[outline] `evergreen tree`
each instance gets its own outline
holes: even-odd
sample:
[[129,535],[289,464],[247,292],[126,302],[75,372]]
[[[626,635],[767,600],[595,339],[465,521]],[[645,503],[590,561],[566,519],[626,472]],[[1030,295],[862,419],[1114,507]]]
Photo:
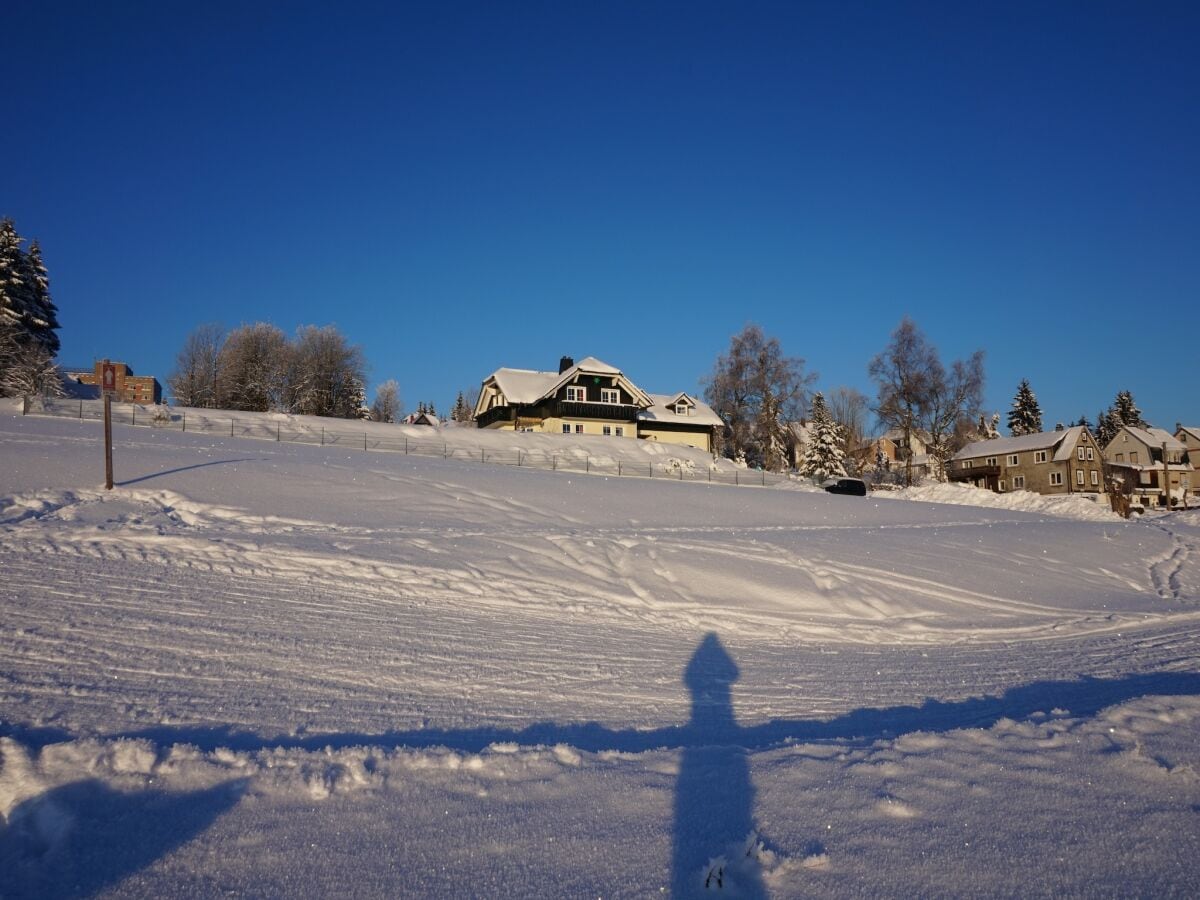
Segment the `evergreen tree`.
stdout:
[[1041,409],[1027,379],[1023,379],[1020,384],[1007,419],[1008,426],[1011,436],[1016,437],[1031,434],[1040,433],[1043,429]]
[[452,420],[456,422],[463,423],[469,422],[472,418],[470,409],[468,408],[465,400],[464,393],[460,390],[458,393],[451,415]]
[[0,219],[0,319],[15,327],[18,341],[25,328],[28,316],[27,297],[23,281],[24,259],[20,248],[21,240],[11,219]]
[[1102,449],[1113,440],[1120,428],[1121,423],[1115,419],[1112,409],[1102,411],[1098,416],[1095,435],[1097,442]]
[[49,291],[49,277],[43,262],[39,243],[36,239],[31,242],[28,250],[25,254],[22,274],[26,293],[29,318],[29,329],[32,337],[52,356],[56,356],[61,345],[56,332],[60,327],[57,317],[57,309],[51,298]]
[[1139,428],[1149,427],[1147,423],[1142,417],[1141,412],[1136,405],[1130,391],[1124,390],[1117,394],[1111,410],[1115,420],[1120,425]]
[[1084,414],[1075,422],[1071,423],[1072,427],[1081,426],[1085,428],[1094,435],[1096,431],[1095,427]]
[[805,447],[799,467],[800,474],[819,482],[829,478],[846,476],[840,428],[833,419],[826,406],[823,394],[819,392],[813,396],[809,440]]

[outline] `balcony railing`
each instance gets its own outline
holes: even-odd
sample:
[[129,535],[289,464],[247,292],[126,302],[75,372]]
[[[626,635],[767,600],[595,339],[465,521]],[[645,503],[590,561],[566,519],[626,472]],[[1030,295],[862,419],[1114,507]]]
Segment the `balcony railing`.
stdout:
[[986,465],[980,466],[976,465],[968,468],[953,467],[947,473],[948,480],[957,481],[972,480],[985,477],[999,477],[1001,470],[999,465],[990,466]]

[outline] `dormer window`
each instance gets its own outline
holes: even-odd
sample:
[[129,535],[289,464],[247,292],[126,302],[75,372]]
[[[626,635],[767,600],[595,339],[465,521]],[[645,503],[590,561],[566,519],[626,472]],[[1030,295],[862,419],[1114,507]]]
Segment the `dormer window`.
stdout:
[[615,389],[602,388],[600,391],[601,398],[601,402],[608,404],[620,404],[620,394],[619,390]]
[[684,416],[692,414],[692,407],[687,403],[682,401],[676,404],[675,409],[675,414]]
[[586,386],[568,386],[566,389],[566,399],[570,402],[586,402]]

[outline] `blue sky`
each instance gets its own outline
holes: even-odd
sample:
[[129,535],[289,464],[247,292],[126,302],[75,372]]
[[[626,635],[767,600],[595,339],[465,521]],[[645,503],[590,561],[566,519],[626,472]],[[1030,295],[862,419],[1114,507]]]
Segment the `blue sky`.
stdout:
[[853,386],[873,395],[865,367],[908,313],[948,360],[987,351],[988,407],[1006,413],[1021,377],[1030,379],[1050,424],[1096,413],[1127,388],[1154,424],[1200,423],[1196,350],[1200,336],[1200,5],[1192,3],[348,3],[78,3],[14,0],[4,11],[5,130],[0,142],[0,211],[42,244],[60,314],[63,362],[110,356],[164,381],[187,332],[202,322],[336,325],[368,355],[372,387],[394,376],[409,409],[424,399],[443,407],[499,366],[554,368],[560,355],[596,356],[620,367],[646,391],[694,390],[737,330],[754,320],[819,374],[818,387]]

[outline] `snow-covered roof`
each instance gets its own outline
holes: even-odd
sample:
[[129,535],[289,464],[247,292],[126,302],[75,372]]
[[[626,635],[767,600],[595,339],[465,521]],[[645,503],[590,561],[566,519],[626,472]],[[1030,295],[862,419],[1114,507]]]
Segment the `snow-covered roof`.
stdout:
[[1165,442],[1168,451],[1184,451],[1186,446],[1164,429],[1151,427],[1147,428],[1140,428],[1129,426],[1124,426],[1124,430],[1139,441],[1149,447],[1160,449]]
[[972,442],[964,447],[954,455],[953,460],[970,459],[1047,449],[1058,447],[1055,457],[1055,462],[1067,458],[1059,454],[1069,454],[1084,430],[1084,426],[1073,426],[1060,431],[1042,432],[1015,437],[1001,438]]
[[509,403],[520,404],[532,404],[551,391],[558,378],[558,373],[508,368],[499,368],[491,377],[495,379],[497,387]]
[[[682,391],[674,395],[654,394],[647,395],[652,402],[651,406],[640,411],[637,418],[641,421],[685,424],[701,426],[723,426],[723,421],[708,405]],[[692,411],[685,415],[678,414],[674,409],[681,398],[686,398],[692,405]]]
[[1184,433],[1192,438],[1193,440],[1200,441],[1200,427],[1180,426],[1178,431]]
[[634,399],[636,405],[647,407],[651,405],[650,397],[634,384],[617,368],[594,357],[587,357],[560,373],[554,372],[507,368],[500,368],[490,376],[509,404],[533,404],[546,397],[552,396],[562,385],[570,383],[579,375],[604,375],[618,378]]

